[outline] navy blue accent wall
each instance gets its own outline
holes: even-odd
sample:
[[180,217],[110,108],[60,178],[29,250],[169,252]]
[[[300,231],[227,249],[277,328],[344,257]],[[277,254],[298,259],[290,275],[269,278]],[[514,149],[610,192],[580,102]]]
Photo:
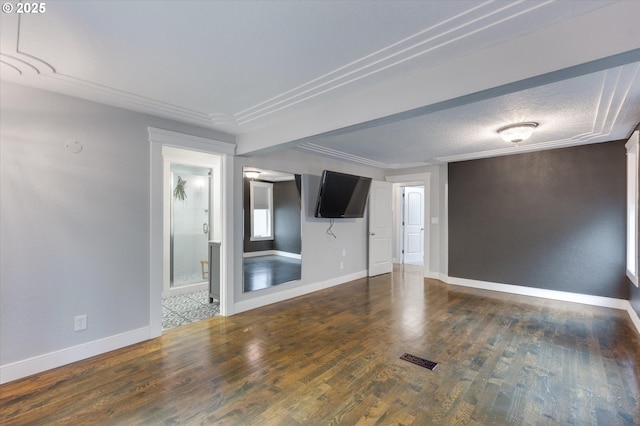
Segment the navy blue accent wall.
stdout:
[[[530,153],[453,163],[448,165],[449,199],[449,275],[455,277],[624,299],[630,296],[629,282],[625,275],[626,243],[626,154],[624,140]],[[634,291],[634,306],[638,307],[638,294]]]

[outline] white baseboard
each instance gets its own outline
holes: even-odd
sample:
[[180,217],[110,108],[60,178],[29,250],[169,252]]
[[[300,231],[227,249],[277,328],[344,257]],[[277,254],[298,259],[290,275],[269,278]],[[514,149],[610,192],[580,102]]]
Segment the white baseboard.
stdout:
[[243,312],[286,300],[345,283],[368,276],[366,270],[342,276],[325,281],[318,282],[310,284],[297,286],[286,290],[268,294],[250,299],[239,301],[234,304],[234,314]]
[[259,257],[264,256],[273,255],[291,258],[301,260],[301,254],[287,252],[276,250],[263,250],[265,251],[247,252],[243,253],[243,258]]
[[442,281],[446,283],[448,279],[448,277],[444,274],[437,272],[427,271],[425,267],[424,273],[424,277],[427,278],[434,279]]
[[640,319],[629,301],[627,301],[627,309],[626,309],[629,315],[639,334],[640,334]]
[[138,329],[78,345],[23,360],[0,366],[0,384],[5,383],[88,358],[143,341],[150,339],[150,326]]
[[495,283],[454,277],[444,277],[439,279],[444,282],[449,284],[501,292],[550,299],[618,309],[627,311],[638,332],[640,333],[640,320],[628,300],[560,291],[506,284]]
[[452,277],[448,277],[448,284],[477,288],[508,293],[558,300],[612,308],[626,310],[627,300],[560,291],[514,285],[480,281],[462,278]]

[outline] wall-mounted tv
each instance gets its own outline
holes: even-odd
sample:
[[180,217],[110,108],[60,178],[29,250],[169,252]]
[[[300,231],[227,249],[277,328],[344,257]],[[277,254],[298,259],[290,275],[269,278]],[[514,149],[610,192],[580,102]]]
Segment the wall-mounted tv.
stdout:
[[322,218],[363,218],[372,178],[363,177],[325,170],[322,175],[318,195],[315,212],[315,217]]

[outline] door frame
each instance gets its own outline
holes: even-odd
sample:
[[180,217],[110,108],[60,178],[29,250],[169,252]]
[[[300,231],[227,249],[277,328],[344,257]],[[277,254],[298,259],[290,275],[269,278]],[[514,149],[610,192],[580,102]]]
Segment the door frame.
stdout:
[[150,147],[150,193],[149,230],[150,252],[149,267],[150,273],[149,294],[150,298],[149,309],[149,338],[157,337],[162,334],[162,293],[164,276],[166,272],[164,254],[164,225],[165,183],[163,148],[171,148],[183,153],[188,159],[192,155],[204,154],[215,155],[219,157],[220,182],[219,200],[213,199],[213,203],[219,202],[221,207],[220,235],[213,236],[221,241],[221,278],[220,313],[224,316],[233,314],[234,295],[233,286],[234,279],[233,254],[233,218],[232,192],[228,189],[233,181],[233,158],[236,144],[150,127],[148,128]]
[[432,224],[430,219],[431,217],[431,172],[414,174],[393,176],[387,176],[385,179],[389,182],[393,183],[393,219],[394,227],[393,231],[394,245],[396,256],[393,261],[399,260],[398,254],[402,251],[401,231],[402,211],[402,187],[407,186],[424,186],[424,222],[425,226],[424,237],[424,241],[423,276],[427,277],[430,270],[431,236],[430,228]]

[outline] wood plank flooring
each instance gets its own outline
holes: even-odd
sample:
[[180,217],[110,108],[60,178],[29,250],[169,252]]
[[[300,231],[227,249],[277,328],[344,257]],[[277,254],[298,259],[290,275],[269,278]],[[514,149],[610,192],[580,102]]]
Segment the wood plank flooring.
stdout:
[[[137,424],[308,425],[404,424],[423,425],[465,424],[476,425],[640,425],[640,337],[624,311],[456,287],[419,277],[420,267],[396,267],[393,274],[360,280],[227,318],[216,317],[170,330],[159,338],[0,386],[0,425],[133,425]],[[440,363],[433,372],[398,358],[405,352]]]
[[277,255],[266,255],[268,256],[249,257],[244,259],[243,264],[243,288],[244,292],[255,291],[292,281],[300,280],[301,276],[301,260]]

